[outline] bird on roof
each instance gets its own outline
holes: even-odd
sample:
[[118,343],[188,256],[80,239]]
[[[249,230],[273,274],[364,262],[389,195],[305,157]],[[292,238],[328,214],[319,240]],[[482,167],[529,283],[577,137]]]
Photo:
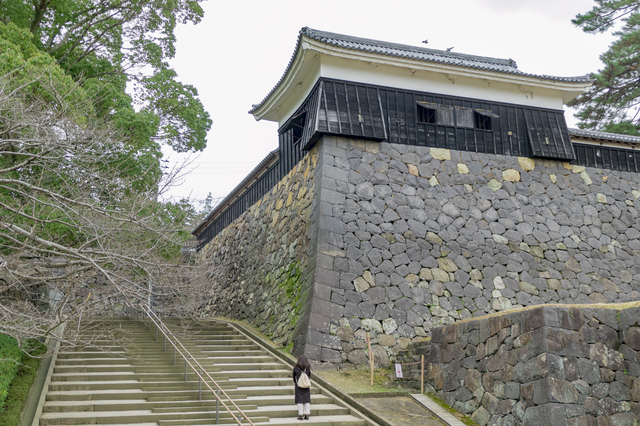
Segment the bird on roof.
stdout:
[[446,51],[449,52],[455,47],[453,46],[448,48],[447,47]]
[[427,44],[429,43],[428,39],[426,39],[422,41],[422,43]]

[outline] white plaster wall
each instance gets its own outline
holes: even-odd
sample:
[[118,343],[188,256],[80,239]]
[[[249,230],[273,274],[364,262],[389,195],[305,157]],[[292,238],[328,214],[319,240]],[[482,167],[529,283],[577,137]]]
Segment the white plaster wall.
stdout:
[[382,64],[375,66],[360,61],[350,60],[325,55],[321,56],[321,76],[325,77],[411,90],[494,101],[535,107],[550,108],[562,110],[563,106],[561,91],[534,87],[526,87],[522,89],[516,84],[466,77],[454,77],[454,81],[447,79],[447,74],[420,70],[411,70],[407,68]]

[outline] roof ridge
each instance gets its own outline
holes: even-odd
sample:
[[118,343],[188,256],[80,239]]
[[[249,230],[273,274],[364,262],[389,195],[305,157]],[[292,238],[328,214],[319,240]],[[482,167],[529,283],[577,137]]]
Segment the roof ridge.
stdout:
[[568,128],[570,135],[581,136],[581,137],[597,139],[607,139],[613,141],[629,142],[633,142],[640,143],[640,136],[635,136],[601,131],[588,129]]
[[313,29],[309,27],[303,27],[300,32],[301,35],[305,35],[316,40],[320,38],[330,38],[350,42],[355,42],[375,46],[384,47],[415,52],[419,52],[448,57],[454,57],[478,62],[482,62],[507,66],[516,69],[518,68],[515,60],[482,56],[428,48],[423,47],[391,42],[377,40],[335,33]]

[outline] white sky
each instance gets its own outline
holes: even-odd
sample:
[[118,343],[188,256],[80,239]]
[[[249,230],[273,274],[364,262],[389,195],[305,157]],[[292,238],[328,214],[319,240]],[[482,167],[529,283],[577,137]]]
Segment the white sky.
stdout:
[[[609,35],[589,35],[570,23],[577,13],[583,13],[593,8],[594,0],[399,0],[393,1],[365,0],[324,0],[320,1],[288,0],[209,0],[204,2],[205,18],[197,26],[180,26],[177,31],[177,56],[171,63],[182,82],[195,86],[204,105],[213,120],[205,151],[190,157],[192,171],[168,194],[175,198],[190,198],[196,202],[202,201],[210,191],[214,199],[224,197],[271,151],[277,148],[277,124],[265,121],[257,122],[248,112],[252,105],[260,102],[279,80],[294,51],[299,30],[305,26],[320,30],[423,47],[422,40],[429,39],[427,47],[443,50],[454,45],[454,52],[501,58],[513,58],[523,72],[561,76],[577,76],[596,71],[603,66],[598,59],[614,38]],[[570,110],[565,116],[571,128],[577,125]],[[170,154],[170,164],[185,159],[184,155]]]

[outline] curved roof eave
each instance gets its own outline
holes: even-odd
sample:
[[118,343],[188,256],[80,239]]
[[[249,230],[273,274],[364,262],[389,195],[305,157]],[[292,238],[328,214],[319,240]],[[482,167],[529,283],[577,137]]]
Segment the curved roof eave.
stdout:
[[599,141],[604,141],[621,142],[630,144],[635,145],[640,145],[640,137],[599,131],[584,129],[572,128],[568,128],[570,136],[577,137]]
[[517,68],[517,64],[511,59],[503,59],[477,56],[373,40],[320,31],[305,27],[300,30],[295,50],[280,80],[261,102],[253,106],[249,112],[258,120],[264,117],[285,92],[304,62],[306,50],[313,50],[324,54],[378,63],[385,63],[391,65],[413,66],[422,69],[478,78],[485,78],[519,84],[550,88],[562,91],[581,92],[591,85],[592,81],[588,76],[562,77],[524,73]]

